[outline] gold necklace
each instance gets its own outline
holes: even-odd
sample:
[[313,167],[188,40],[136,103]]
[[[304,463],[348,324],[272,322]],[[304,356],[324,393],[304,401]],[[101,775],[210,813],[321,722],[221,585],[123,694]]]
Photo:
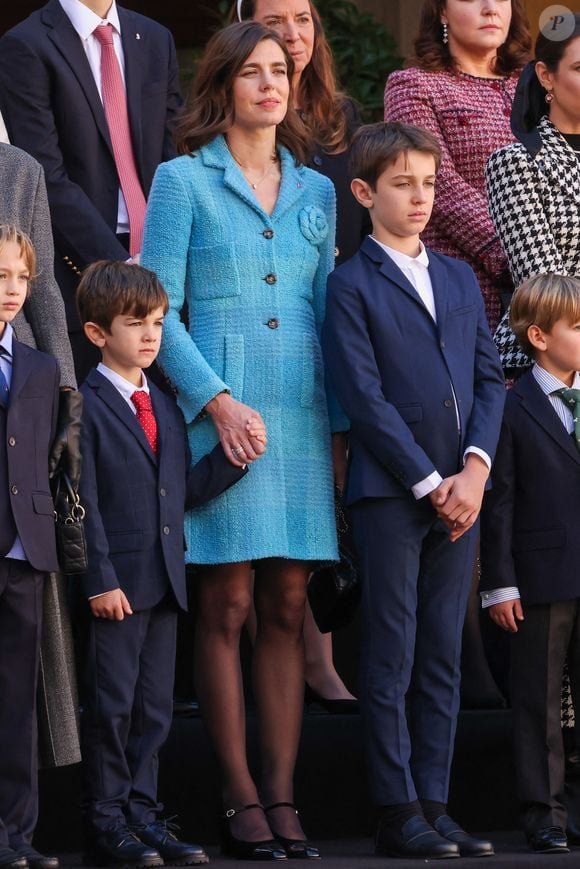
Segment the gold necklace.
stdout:
[[[246,180],[254,192],[258,187],[272,172],[274,166],[269,166],[259,179],[255,182],[251,181],[247,174],[249,167],[245,166],[241,162],[237,157],[228,144],[228,148],[233,158],[242,171]],[[273,164],[278,164],[279,160],[277,152],[275,152],[271,155],[270,159]]]

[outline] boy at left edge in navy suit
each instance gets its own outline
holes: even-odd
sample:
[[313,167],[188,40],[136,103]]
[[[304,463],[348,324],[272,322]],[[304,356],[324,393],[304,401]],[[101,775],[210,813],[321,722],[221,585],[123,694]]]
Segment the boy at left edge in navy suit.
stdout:
[[[153,272],[127,263],[100,261],[87,268],[79,285],[77,302],[86,337],[101,350],[102,362],[91,372],[81,388],[84,398],[82,444],[83,466],[80,494],[86,513],[88,568],[81,581],[89,609],[83,656],[81,738],[83,753],[83,807],[87,837],[86,862],[133,867],[207,863],[207,857],[201,846],[180,842],[159,814],[162,808],[157,799],[158,753],[167,738],[172,720],[177,610],[186,607],[183,525],[184,511],[209,501],[241,478],[246,471],[230,464],[220,444],[191,469],[185,424],[177,405],[143,375],[158,354],[168,298]],[[264,425],[248,420],[248,430],[265,441]]]
[[31,240],[15,226],[0,225],[0,868],[9,869],[58,869],[58,858],[40,855],[31,844],[38,812],[36,700],[42,621],[43,588],[47,572],[58,570],[54,521],[54,508],[49,486],[49,452],[55,436],[59,393],[59,369],[55,359],[17,341],[10,324],[25,303],[30,282],[35,273],[35,254]]

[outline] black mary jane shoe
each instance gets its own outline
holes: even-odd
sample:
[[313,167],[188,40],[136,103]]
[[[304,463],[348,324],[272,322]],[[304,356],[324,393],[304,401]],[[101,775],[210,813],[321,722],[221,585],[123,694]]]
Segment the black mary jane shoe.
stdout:
[[[281,843],[288,858],[303,859],[320,859],[321,857],[319,850],[303,839],[293,839],[283,836],[274,830],[270,823],[270,828],[277,841]],[[290,807],[297,815],[299,814],[293,803],[287,802],[278,802],[265,807],[264,810],[267,813],[275,809],[283,807]]]
[[245,811],[256,808],[264,810],[262,805],[256,803],[228,809],[220,819],[220,841],[222,853],[226,856],[241,860],[263,860],[278,861],[288,859],[285,849],[280,842],[275,839],[256,841],[241,840],[233,836],[230,827],[230,822],[233,817]]

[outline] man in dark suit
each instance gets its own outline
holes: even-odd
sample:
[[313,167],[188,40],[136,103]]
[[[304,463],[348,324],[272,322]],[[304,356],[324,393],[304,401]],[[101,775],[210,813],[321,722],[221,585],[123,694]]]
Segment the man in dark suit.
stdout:
[[486,494],[482,516],[482,578],[480,586],[483,604],[498,625],[511,633],[510,693],[514,717],[514,742],[518,787],[524,829],[532,850],[545,853],[568,851],[568,842],[578,844],[578,834],[571,834],[570,816],[575,822],[580,810],[577,782],[565,782],[565,763],[561,716],[563,665],[568,664],[575,715],[580,711],[580,574],[578,566],[578,530],[580,526],[580,315],[580,280],[546,273],[529,279],[515,292],[510,309],[510,324],[522,349],[536,362],[508,393],[497,454],[492,473],[493,488]]
[[241,478],[245,472],[228,461],[220,445],[191,469],[184,418],[174,402],[146,379],[142,369],[150,366],[159,351],[163,318],[168,306],[166,294],[153,273],[138,266],[113,262],[94,264],[85,271],[78,290],[79,313],[88,337],[100,350],[103,360],[81,387],[84,398],[82,442],[83,468],[80,491],[87,513],[88,570],[82,579],[87,612],[82,724],[84,811],[90,844],[88,858],[125,865],[158,866],[162,861],[184,865],[208,862],[202,847],[177,841],[166,821],[158,819],[157,782],[158,754],[167,737],[172,719],[177,610],[187,606],[183,541],[184,510],[203,504]]
[[440,857],[494,853],[491,843],[472,839],[445,814],[459,696],[461,635],[474,558],[475,526],[499,432],[504,397],[503,376],[485,318],[480,290],[471,269],[465,264],[424,249],[418,235],[429,219],[440,152],[436,140],[427,132],[400,124],[364,126],[354,137],[352,156],[354,194],[370,211],[374,230],[356,255],[330,275],[323,343],[329,373],[351,425],[350,452],[345,497],[351,512],[363,583],[363,639],[361,695],[373,792],[381,814],[376,851],[396,856]]
[[[45,170],[56,252],[55,273],[64,298],[79,382],[96,359],[82,334],[73,301],[79,274],[86,265],[98,259],[126,260],[138,239],[146,199],[157,164],[175,155],[170,129],[180,102],[177,64],[172,36],[163,26],[141,15],[118,7],[110,0],[52,0],[8,32],[0,39],[0,108],[12,143],[33,155]],[[95,31],[103,26],[113,40],[112,70],[103,70],[104,51]],[[119,144],[117,133],[128,123],[126,139]],[[117,88],[104,78],[116,74]],[[113,94],[113,105],[106,105],[108,93]]]
[[0,431],[0,866],[12,869],[58,869],[58,860],[38,853],[31,845],[38,809],[36,699],[42,620],[43,586],[48,572],[58,570],[54,526],[54,509],[48,481],[49,451],[55,435],[58,405],[59,371],[54,358],[17,342],[10,324],[25,301],[29,279],[35,272],[35,256],[30,240],[14,227],[2,224],[0,230]]

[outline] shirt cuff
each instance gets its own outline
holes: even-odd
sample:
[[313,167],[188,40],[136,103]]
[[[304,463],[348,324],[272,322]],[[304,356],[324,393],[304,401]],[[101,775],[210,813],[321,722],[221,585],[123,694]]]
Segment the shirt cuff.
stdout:
[[412,495],[418,500],[429,494],[437,488],[443,481],[443,479],[437,471],[433,471],[430,475],[411,487]]
[[520,599],[520,594],[517,587],[504,587],[482,592],[480,592],[482,604],[482,608],[487,608],[493,605],[504,602],[508,600]]
[[464,464],[469,453],[473,453],[480,457],[484,461],[488,468],[488,470],[491,470],[492,462],[490,456],[483,450],[474,446],[469,446],[464,453],[463,460]]
[[90,601],[96,599],[109,593],[110,592],[104,592],[99,594],[91,596],[87,599]]

